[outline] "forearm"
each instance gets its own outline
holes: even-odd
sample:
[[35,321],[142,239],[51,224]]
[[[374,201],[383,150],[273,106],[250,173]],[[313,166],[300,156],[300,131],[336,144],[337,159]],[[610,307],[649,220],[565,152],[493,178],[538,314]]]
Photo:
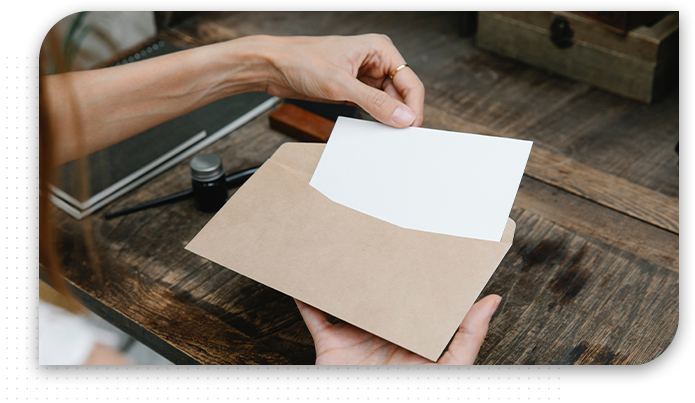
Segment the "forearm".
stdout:
[[262,91],[266,89],[269,71],[269,62],[264,55],[268,41],[255,36],[180,52],[122,66],[98,70],[41,77],[41,91],[51,132],[55,140],[54,159],[58,165],[109,146],[152,127],[224,97],[248,91]]

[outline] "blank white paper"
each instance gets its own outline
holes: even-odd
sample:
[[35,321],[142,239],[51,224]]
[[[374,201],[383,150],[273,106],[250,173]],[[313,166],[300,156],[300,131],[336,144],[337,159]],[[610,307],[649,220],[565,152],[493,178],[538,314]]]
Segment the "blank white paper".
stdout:
[[379,123],[340,117],[336,123],[319,163],[309,184],[334,202],[404,228],[456,236],[499,242],[501,238],[521,180],[532,146],[532,141],[420,128],[397,129]]

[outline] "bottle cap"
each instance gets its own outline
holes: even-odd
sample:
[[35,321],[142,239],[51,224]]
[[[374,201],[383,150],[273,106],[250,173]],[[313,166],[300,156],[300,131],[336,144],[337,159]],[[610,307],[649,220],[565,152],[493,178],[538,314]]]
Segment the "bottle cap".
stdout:
[[191,175],[194,180],[205,182],[213,181],[224,175],[224,170],[221,158],[215,154],[201,154],[196,156],[190,161]]

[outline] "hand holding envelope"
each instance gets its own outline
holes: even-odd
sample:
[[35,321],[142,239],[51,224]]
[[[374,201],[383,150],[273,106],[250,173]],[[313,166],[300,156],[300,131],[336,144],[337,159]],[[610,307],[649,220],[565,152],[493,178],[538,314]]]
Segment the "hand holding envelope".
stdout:
[[531,147],[531,142],[417,128],[395,129],[376,123],[339,118],[326,148],[319,144],[284,144],[230,200],[190,243],[187,249],[282,292],[432,361],[437,361],[492,274],[512,244],[515,224],[508,217]]
[[[415,365],[432,364],[429,360],[345,322],[334,324],[328,322],[324,313],[299,301],[295,300],[315,343],[316,353],[316,365]],[[437,361],[436,365],[473,365],[487,332],[488,325],[502,298],[496,295],[489,295],[472,306],[458,329],[446,351]]]

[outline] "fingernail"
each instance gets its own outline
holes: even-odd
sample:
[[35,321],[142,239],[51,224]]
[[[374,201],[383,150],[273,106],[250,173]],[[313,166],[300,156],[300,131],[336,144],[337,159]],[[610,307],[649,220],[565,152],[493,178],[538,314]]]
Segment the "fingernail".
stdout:
[[400,105],[394,112],[392,116],[393,122],[401,126],[408,126],[413,123],[416,117],[415,113],[411,109],[404,105]]
[[501,299],[498,299],[495,303],[491,311],[490,317],[492,317],[496,311],[501,301]]

